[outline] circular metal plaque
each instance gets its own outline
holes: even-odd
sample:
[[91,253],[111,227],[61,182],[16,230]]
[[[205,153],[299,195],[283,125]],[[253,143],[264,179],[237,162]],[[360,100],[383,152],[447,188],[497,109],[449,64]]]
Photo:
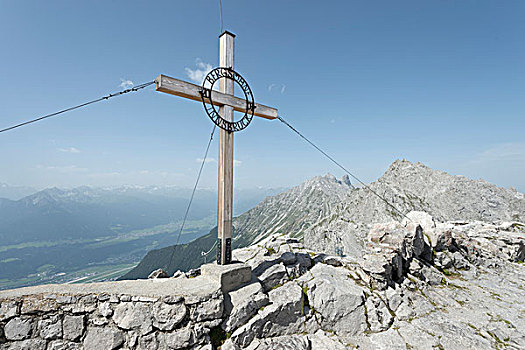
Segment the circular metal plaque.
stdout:
[[[254,98],[251,90],[245,79],[231,68],[222,67],[218,67],[209,72],[202,83],[201,98],[207,114],[212,121],[220,128],[229,132],[239,131],[245,129],[251,122],[255,108]],[[221,116],[216,109],[212,97],[213,85],[222,78],[228,79],[232,80],[240,86],[245,96],[245,103],[244,114],[242,118],[236,121],[228,121]],[[205,87],[206,83],[210,84],[209,88]]]

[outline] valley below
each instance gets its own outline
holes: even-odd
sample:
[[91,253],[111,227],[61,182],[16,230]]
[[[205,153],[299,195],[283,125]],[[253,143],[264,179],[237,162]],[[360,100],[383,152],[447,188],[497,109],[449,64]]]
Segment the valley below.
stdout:
[[[7,246],[0,246],[0,289],[7,289],[38,284],[51,283],[79,283],[103,281],[115,279],[133,268],[148,251],[157,248],[172,245],[176,242],[181,222],[162,225],[113,236],[84,239],[56,241],[30,242]],[[180,239],[180,243],[186,243],[207,233],[212,225],[216,217],[209,217],[201,220],[197,220],[186,223],[186,227]]]
[[[77,283],[113,280],[123,275],[136,266],[149,251],[176,244],[189,198],[190,190],[168,187],[160,187],[103,189],[82,187],[67,190],[54,188],[44,190],[19,198],[0,198],[0,290],[49,283]],[[178,243],[185,244],[205,235],[214,227],[216,219],[216,194],[209,190],[198,190]],[[280,190],[254,189],[237,191],[236,210],[246,210],[255,205],[269,194],[274,194]],[[0,193],[9,194],[5,185]]]

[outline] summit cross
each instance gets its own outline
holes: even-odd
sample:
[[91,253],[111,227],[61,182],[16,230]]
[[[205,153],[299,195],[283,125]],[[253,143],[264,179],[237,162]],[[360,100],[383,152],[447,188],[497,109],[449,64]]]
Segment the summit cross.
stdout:
[[[234,81],[240,82],[233,79],[234,56],[234,45],[235,35],[225,30],[219,37],[220,52],[219,57],[219,64],[225,72],[233,72],[219,77],[219,91],[213,90],[203,91],[203,86],[197,85],[160,74],[155,80],[156,90],[162,92],[198,101],[202,101],[211,105],[219,107],[218,120],[222,119],[234,123],[234,111],[241,112],[247,112],[249,107],[253,115],[271,120],[278,117],[278,109],[255,103],[251,106],[245,91],[245,99],[234,96]],[[214,120],[219,127],[218,187],[217,237],[217,263],[223,265],[231,263],[232,258],[233,180],[233,167],[234,163],[233,150],[234,132],[223,127]],[[243,128],[248,125],[244,123]]]

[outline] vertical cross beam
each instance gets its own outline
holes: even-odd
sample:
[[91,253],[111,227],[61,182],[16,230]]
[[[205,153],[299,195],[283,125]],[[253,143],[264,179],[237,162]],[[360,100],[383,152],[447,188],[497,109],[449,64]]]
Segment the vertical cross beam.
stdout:
[[[219,129],[219,136],[218,179],[218,196],[217,245],[217,263],[222,265],[231,263],[232,238],[233,194],[233,157],[234,133]],[[219,36],[220,44],[220,66],[234,68],[234,35],[226,31]],[[222,78],[219,82],[220,91],[229,95],[234,95],[234,80]],[[233,121],[233,107],[226,105],[219,107],[219,112],[222,117],[229,121]]]

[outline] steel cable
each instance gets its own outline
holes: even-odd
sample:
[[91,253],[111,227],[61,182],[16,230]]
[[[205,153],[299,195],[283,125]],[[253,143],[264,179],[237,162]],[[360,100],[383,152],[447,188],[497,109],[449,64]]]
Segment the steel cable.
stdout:
[[125,94],[131,92],[135,92],[155,83],[155,80],[150,82],[144,83],[128,89],[122,91],[107,95],[97,99],[71,107],[65,109],[60,111],[56,112],[31,120],[9,127],[0,130],[0,133],[4,132],[23,126],[45,119],[70,111],[92,104]]
[[307,138],[291,125],[280,116],[276,118],[278,119],[287,126],[293,131],[307,142],[321,153],[335,164],[350,176],[353,178],[372,193],[383,201],[389,206],[402,216],[411,221],[413,221],[382,196],[380,195],[369,186],[362,181],[356,176],[349,171],[342,165],[329,155]]
[[209,141],[207,145],[205,153],[196,179],[189,203],[186,210],[180,229],[175,246],[174,246],[167,266],[166,267],[166,273],[171,264],[176,248],[179,243],[181,235],[183,231],[194,197],[197,188],[202,172],[213,138],[216,127],[216,125],[214,125],[211,133]]

